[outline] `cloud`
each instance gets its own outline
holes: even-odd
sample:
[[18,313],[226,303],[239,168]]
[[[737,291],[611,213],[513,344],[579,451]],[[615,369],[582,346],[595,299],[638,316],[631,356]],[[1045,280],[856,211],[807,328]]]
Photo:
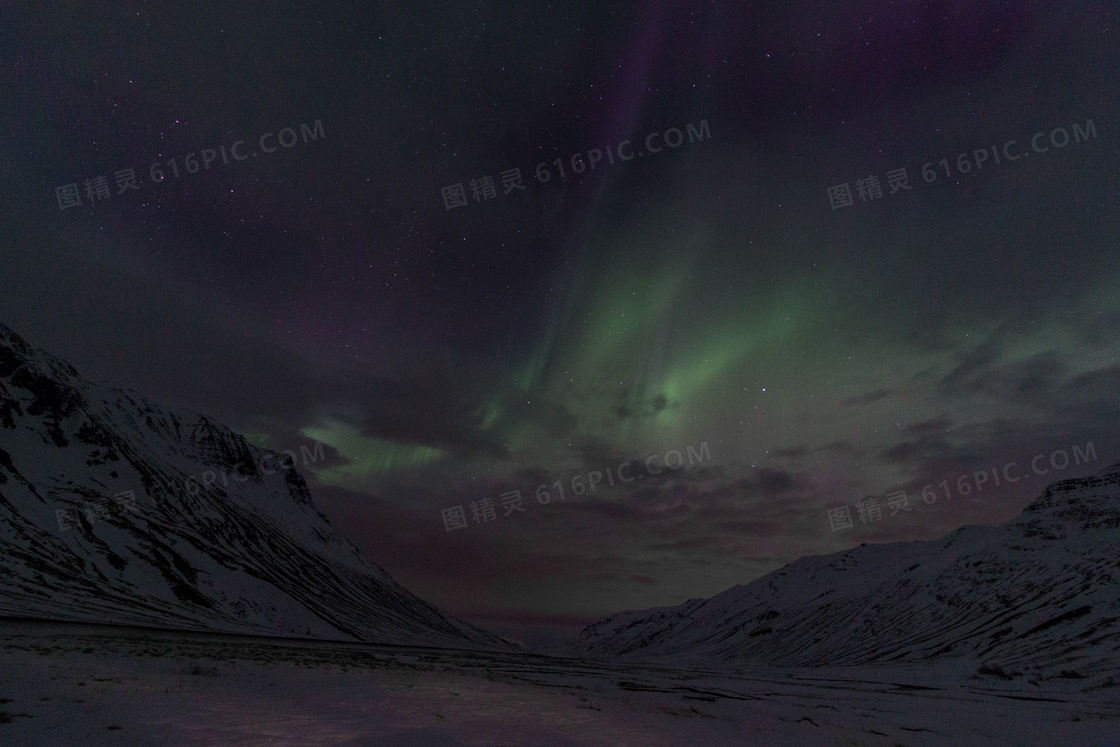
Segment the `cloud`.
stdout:
[[971,396],[981,394],[993,399],[1017,405],[1032,405],[1050,409],[1066,368],[1056,352],[1050,351],[1039,353],[1021,361],[999,364],[999,355],[986,346],[974,355],[966,355],[960,364],[938,382],[939,392],[947,396]]
[[877,456],[881,461],[892,464],[901,465],[923,460],[938,459],[955,456],[958,452],[946,439],[944,434],[951,429],[951,422],[943,417],[914,424],[904,429],[903,436],[904,440],[893,446],[881,450]]
[[865,405],[873,403],[880,400],[896,391],[895,389],[881,388],[866,394],[846,399],[841,402],[842,405],[847,406]]
[[751,474],[734,482],[731,487],[732,492],[748,497],[760,496],[768,498],[789,492],[795,487],[796,483],[792,474],[786,471],[767,468],[759,468],[752,470]]
[[858,459],[863,455],[863,450],[853,445],[847,441],[840,440],[831,442],[820,447],[815,451],[828,453],[845,458]]

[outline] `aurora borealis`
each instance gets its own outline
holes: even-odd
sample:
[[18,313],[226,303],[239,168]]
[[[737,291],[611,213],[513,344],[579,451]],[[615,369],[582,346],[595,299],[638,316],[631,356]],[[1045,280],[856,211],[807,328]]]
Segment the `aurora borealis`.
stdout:
[[[322,441],[329,458],[305,470],[318,508],[367,555],[412,591],[463,618],[533,644],[573,634],[583,621],[623,609],[670,605],[744,583],[797,558],[870,542],[935,538],[962,525],[1007,520],[1039,492],[1027,481],[833,533],[827,508],[1092,441],[1100,459],[1069,478],[1116,460],[1120,389],[1118,4],[1101,0],[1068,4],[932,2],[785,7],[658,0],[644,4],[414,5],[389,10],[334,3],[257,12],[200,2],[180,10],[135,2],[96,11],[74,3],[11,12],[0,34],[4,78],[0,321],[95,379],[115,380],[169,405],[201,411],[278,451]],[[537,485],[707,441],[713,458],[702,465],[542,506],[530,499]],[[325,139],[153,185],[149,164],[208,147],[321,120]],[[535,165],[621,141],[705,120],[711,138],[540,184]],[[1093,121],[1096,138],[926,183],[922,164],[1016,138],[1024,152],[1033,134]],[[60,211],[55,187],[133,165],[141,190]],[[833,211],[827,188],[905,165],[915,189]],[[518,166],[526,190],[446,210],[440,188]],[[489,497],[498,505],[496,520],[445,532],[440,510]],[[498,494],[520,487],[529,509],[503,517]]]

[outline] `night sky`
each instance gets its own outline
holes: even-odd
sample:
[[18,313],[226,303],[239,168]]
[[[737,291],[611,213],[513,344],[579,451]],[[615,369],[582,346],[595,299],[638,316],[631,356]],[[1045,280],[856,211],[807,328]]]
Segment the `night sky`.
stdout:
[[[247,10],[219,3],[8,4],[0,28],[0,321],[96,380],[116,381],[167,405],[200,411],[277,451],[323,441],[327,458],[303,468],[318,506],[344,535],[409,589],[458,616],[533,644],[573,635],[585,621],[619,610],[675,604],[746,582],[797,558],[869,543],[936,538],[965,524],[996,523],[1016,515],[1049,481],[1096,472],[1120,456],[1115,430],[1120,410],[1120,2],[978,2],[733,3],[664,1],[635,4],[266,4]],[[1033,456],[1048,473],[959,495],[957,477],[1016,463],[1008,474],[1027,474]],[[1096,460],[1056,470],[1049,455],[1093,442]],[[682,453],[684,467],[646,474],[646,456]],[[604,472],[595,494],[573,495],[571,478]],[[629,460],[633,482],[607,485],[604,469]],[[834,531],[828,510],[847,505],[855,526]],[[520,488],[525,511],[506,514],[499,495]],[[467,527],[448,531],[443,509],[463,505]],[[911,510],[889,513],[886,494],[906,489]],[[470,503],[492,499],[496,518],[475,522]],[[881,500],[881,519],[856,508],[868,496]],[[138,189],[119,186],[118,173],[132,168]],[[917,498],[927,484],[941,497],[930,505]],[[553,498],[542,506],[534,494],[545,483]],[[705,441],[711,458],[687,464]],[[502,183],[517,168],[523,190]],[[71,183],[81,204],[63,207]],[[905,168],[908,189],[887,175]],[[465,206],[447,199],[462,184]]]

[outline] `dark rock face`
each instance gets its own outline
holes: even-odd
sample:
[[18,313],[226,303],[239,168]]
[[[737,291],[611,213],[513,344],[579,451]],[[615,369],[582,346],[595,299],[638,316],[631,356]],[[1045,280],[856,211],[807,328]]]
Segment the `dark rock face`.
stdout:
[[[0,324],[0,615],[408,644],[510,649],[510,643],[455,619],[408,592],[336,534],[313,504],[305,479],[282,459],[265,460],[277,469],[262,469],[262,459],[271,454],[204,416],[167,411],[132,392],[87,382],[72,367],[32,347]],[[211,485],[188,491],[186,477],[207,472],[224,475]]]

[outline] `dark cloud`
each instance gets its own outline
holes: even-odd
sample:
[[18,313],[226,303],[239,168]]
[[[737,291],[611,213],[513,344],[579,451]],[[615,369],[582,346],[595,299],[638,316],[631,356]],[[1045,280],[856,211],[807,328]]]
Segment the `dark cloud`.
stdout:
[[1120,402],[1120,365],[1114,365],[1083,373],[1071,378],[1062,385],[1060,392],[1065,404],[1070,405],[1079,402],[1092,406],[1098,406],[1115,410]]
[[903,465],[933,459],[943,459],[957,454],[956,448],[947,440],[946,435],[951,429],[951,422],[945,417],[913,424],[907,427],[902,434],[904,440],[895,445],[880,451],[877,456],[882,461],[898,465]]
[[653,550],[683,551],[690,550],[704,550],[710,548],[713,542],[711,537],[694,536],[687,539],[675,540],[667,542],[652,543],[648,546]]
[[291,451],[299,456],[300,471],[313,470],[320,470],[352,464],[352,460],[343,457],[336,448],[323,442],[308,438],[296,432],[277,427],[266,429],[268,438],[265,447],[276,452]]
[[833,441],[818,448],[817,451],[829,453],[846,458],[857,458],[862,455],[863,451],[847,441]]
[[767,521],[743,520],[733,521],[717,522],[713,523],[713,528],[732,534],[750,537],[765,535],[773,532],[780,527],[774,523]]
[[732,484],[731,491],[747,497],[761,496],[768,498],[791,491],[796,485],[793,475],[789,472],[767,468],[759,468]]
[[879,458],[884,461],[895,464],[906,464],[935,457],[953,454],[953,448],[944,439],[930,438],[919,441],[908,441],[883,450],[879,454]]
[[625,385],[618,388],[617,397],[617,403],[614,408],[614,413],[620,421],[633,421],[640,422],[655,417],[665,411],[679,407],[679,403],[671,403],[663,393],[647,395],[642,387],[631,385]]
[[571,448],[573,453],[580,461],[584,468],[591,470],[603,470],[608,467],[614,469],[620,464],[627,461],[633,461],[633,455],[627,455],[624,450],[617,447],[607,440],[585,435],[574,442]]
[[642,503],[638,500],[592,500],[573,502],[569,505],[573,512],[589,514],[598,517],[611,519],[622,522],[640,521],[644,515],[653,510],[650,503]]
[[947,396],[969,396],[981,394],[994,399],[1016,404],[1049,407],[1053,406],[1053,398],[1065,372],[1065,367],[1059,356],[1052,351],[1037,354],[1025,360],[1000,364],[998,355],[989,347],[972,355],[966,355],[964,360],[939,382],[940,391]]
[[892,394],[896,390],[885,388],[881,388],[874,391],[855,397],[842,400],[841,404],[847,406],[854,406],[871,404],[880,400]]
[[1075,333],[1080,340],[1098,350],[1115,346],[1120,336],[1120,311],[1109,311],[1092,315],[1078,320],[1071,325]]
[[1001,354],[1002,344],[997,336],[993,335],[977,346],[958,352],[954,356],[959,362],[937,383],[943,392],[950,393],[969,388],[971,384],[998,363]]

